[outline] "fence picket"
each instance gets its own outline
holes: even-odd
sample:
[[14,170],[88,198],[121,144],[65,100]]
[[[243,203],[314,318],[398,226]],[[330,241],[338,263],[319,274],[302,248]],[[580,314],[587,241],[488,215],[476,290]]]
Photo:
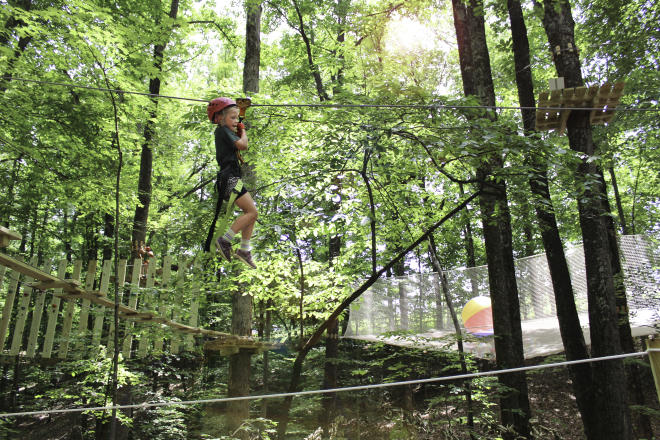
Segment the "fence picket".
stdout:
[[[138,258],[133,260],[133,267],[131,277],[131,282],[129,302],[129,307],[133,309],[137,310],[138,299],[141,268],[142,263],[141,259]],[[134,320],[127,320],[125,325],[124,340],[122,350],[122,352],[124,359],[129,359],[131,355],[131,350],[133,338]]]
[[18,271],[12,271],[10,279],[9,288],[3,309],[2,316],[0,323],[0,351],[4,351],[4,346],[6,341],[8,332],[7,332],[9,325],[19,284],[20,274]]
[[[18,355],[19,352],[22,345],[22,341],[31,297],[34,289],[31,288],[24,285],[21,293],[19,296],[19,301],[11,347],[9,354],[13,356]],[[29,263],[34,267],[37,263],[37,258],[35,255]],[[35,281],[30,277],[26,277],[25,284]]]
[[[59,314],[61,298],[57,294],[62,292],[62,288],[56,288],[53,292],[50,306],[47,311],[48,321],[42,354],[42,357],[47,358],[51,357],[54,338],[56,328]],[[65,278],[67,263],[67,259],[61,259],[58,265],[57,277],[63,279]]]
[[[158,314],[162,317],[167,317],[169,309],[168,304],[170,289],[171,270],[172,262],[171,256],[165,256],[163,259],[161,286],[158,298]],[[164,337],[156,337],[154,341],[154,352],[159,353],[163,352],[164,341]]]
[[[106,311],[106,307],[100,305],[94,306],[94,324],[92,336],[92,342],[91,346],[95,353],[98,351],[101,340],[104,320]],[[107,297],[112,261],[110,260],[104,260],[102,266],[102,271],[99,292],[100,296]]]
[[[64,318],[61,336],[61,340],[57,358],[64,359],[67,357],[69,346],[71,330],[72,328],[74,311],[77,299],[67,299],[65,302]],[[75,260],[73,269],[72,280],[79,281],[82,270],[82,260]]]
[[[126,271],[127,261],[126,259],[120,259],[118,262],[117,274],[116,274],[118,282],[117,284],[118,288],[114,295],[118,295],[118,300],[119,304],[122,304]],[[112,357],[114,350],[114,337],[115,329],[114,308],[111,314],[110,326],[108,334],[107,353],[108,357]]]
[[[142,298],[140,310],[146,312],[151,312],[153,307],[152,305],[154,301],[153,294],[154,296],[153,290],[155,282],[155,263],[151,262],[147,267],[146,281],[145,288],[142,293]],[[138,347],[138,357],[142,358],[146,356],[150,346],[151,338],[153,332],[151,327],[146,328],[142,325]]]
[[[88,322],[90,306],[90,299],[83,299],[82,302],[80,311],[77,335],[79,339],[76,345],[76,358],[80,358],[80,355],[85,346],[84,341],[86,339],[88,331]],[[89,291],[93,290],[96,274],[97,260],[89,260],[85,283],[85,290]]]

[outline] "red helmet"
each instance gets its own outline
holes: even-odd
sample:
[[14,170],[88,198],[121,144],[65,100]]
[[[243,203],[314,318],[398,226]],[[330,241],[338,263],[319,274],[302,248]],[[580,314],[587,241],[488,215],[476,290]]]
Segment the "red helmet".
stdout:
[[207,114],[211,122],[214,122],[214,117],[217,112],[219,112],[228,107],[237,105],[233,99],[225,97],[219,97],[211,100],[207,107]]

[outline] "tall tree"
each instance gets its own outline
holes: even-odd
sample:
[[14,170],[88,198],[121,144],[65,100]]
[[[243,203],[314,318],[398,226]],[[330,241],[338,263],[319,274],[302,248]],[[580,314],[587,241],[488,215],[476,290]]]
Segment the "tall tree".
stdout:
[[[160,37],[161,41],[155,44],[153,55],[153,66],[156,73],[149,79],[149,92],[152,96],[152,107],[149,113],[149,117],[144,126],[140,160],[140,166],[138,182],[138,204],[135,209],[132,234],[132,259],[137,258],[137,252],[141,243],[146,243],[146,233],[152,194],[153,151],[156,132],[156,125],[158,105],[158,96],[160,92],[165,48],[169,40],[167,36],[171,35],[170,23],[165,23],[166,30],[161,32]],[[179,6],[179,0],[172,0],[168,17],[176,20]],[[160,16],[155,20],[160,24]]]
[[[574,178],[579,189],[578,200],[579,220],[583,238],[587,283],[592,356],[599,357],[622,353],[616,307],[616,289],[613,270],[612,253],[607,221],[608,212],[604,209],[607,194],[601,179],[598,164],[594,159],[596,148],[593,139],[589,111],[572,111],[567,122],[567,132],[571,149],[581,154],[583,158],[575,170]],[[630,415],[626,400],[627,393],[624,367],[622,360],[612,360],[593,364],[593,410],[600,416],[600,423],[594,424],[596,431],[593,438],[626,440],[632,438]],[[553,55],[554,64],[559,76],[564,77],[566,87],[579,87],[584,85],[579,57],[574,35],[574,23],[570,6],[567,0],[543,0],[543,24]]]
[[[522,366],[524,362],[520,310],[513,258],[510,215],[507,198],[505,181],[502,176],[495,176],[502,168],[502,158],[497,154],[487,153],[477,171],[477,176],[481,183],[479,201],[483,226],[489,277],[498,368],[504,369]],[[465,24],[455,22],[459,53],[463,52],[466,66],[472,67],[461,71],[471,71],[472,75],[466,78],[463,85],[466,95],[475,95],[483,106],[495,106],[495,99],[489,55],[486,39],[483,2],[479,0],[470,0],[463,9],[462,2],[454,2],[454,16],[465,16]],[[512,426],[514,433],[505,434],[509,437],[517,436],[530,437],[530,408],[525,373],[515,373],[500,376],[499,380],[505,389],[500,396],[501,421],[504,426]],[[495,121],[495,114],[489,110],[486,117]]]
[[[588,353],[577,311],[568,267],[550,195],[549,180],[547,176],[547,166],[541,156],[530,152],[526,159],[530,169],[529,183],[533,198],[537,219],[540,229],[552,282],[560,331],[567,359],[572,360],[588,358]],[[511,27],[517,91],[521,108],[524,132],[528,136],[532,136],[535,131],[535,100],[528,37],[521,4],[518,0],[508,0],[507,5]],[[597,420],[591,403],[592,395],[591,366],[586,364],[570,365],[569,369],[578,406],[588,438],[592,438],[591,433],[597,431],[593,425]]]
[[261,49],[261,22],[262,6],[260,0],[247,0],[246,5],[247,16],[246,19],[246,38],[245,59],[243,73],[243,91],[247,93],[259,93],[259,88]]
[[[246,32],[245,61],[243,73],[243,89],[245,93],[257,93],[259,89],[260,43],[261,33],[261,6],[258,2],[248,1],[246,5],[247,11]],[[252,356],[251,350],[240,350],[239,352],[230,356],[228,394],[233,397],[249,395],[250,391],[251,360]],[[252,332],[253,296],[244,291],[246,287],[242,286],[232,294],[232,334],[243,336],[250,336]],[[234,432],[249,416],[249,400],[229,402],[229,428]],[[221,203],[220,197],[216,203]]]

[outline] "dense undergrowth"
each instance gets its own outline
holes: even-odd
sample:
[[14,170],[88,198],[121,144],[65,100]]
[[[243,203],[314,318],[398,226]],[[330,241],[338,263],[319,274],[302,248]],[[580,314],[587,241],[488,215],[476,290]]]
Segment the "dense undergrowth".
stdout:
[[[333,394],[330,415],[331,422],[322,427],[327,411],[323,409],[321,394],[294,398],[287,439],[496,439],[506,430],[498,424],[497,398],[499,387],[495,378],[483,377],[471,381],[474,421],[473,429],[468,426],[464,382],[455,380],[413,385],[405,385]],[[71,361],[47,364],[22,361],[4,364],[0,384],[0,400],[3,412],[98,406],[109,404],[107,389],[109,361],[103,355],[99,359]],[[140,408],[120,411],[116,438],[130,440],[221,439],[276,439],[276,425],[284,416],[280,399],[261,399],[251,403],[251,416],[238,431],[228,432],[225,427],[226,404],[221,403],[198,405],[176,405],[152,409]],[[206,357],[189,355],[133,360],[122,363],[120,371],[120,404],[132,404],[146,402],[209,399],[225,396],[227,391],[228,359],[208,352]],[[460,373],[457,353],[404,348],[343,339],[336,362],[338,369],[338,382],[341,387],[455,375]],[[580,421],[566,370],[561,367],[530,372],[528,378],[533,415],[533,429],[538,439],[583,439]],[[110,438],[109,412],[91,411],[82,413],[43,415],[4,419],[0,427],[1,439],[58,439],[93,440]],[[282,349],[269,354],[268,389],[264,385],[263,356],[254,356],[252,370],[252,394],[279,393],[287,389],[293,352]],[[325,355],[320,349],[313,352],[305,369],[303,388],[307,390],[321,388]],[[659,416],[658,404],[653,393],[648,393],[648,407],[638,409]],[[469,360],[471,371],[494,369],[492,362]],[[545,359],[535,359],[530,363],[557,362],[561,355]],[[645,370],[649,391],[653,389],[649,366]]]

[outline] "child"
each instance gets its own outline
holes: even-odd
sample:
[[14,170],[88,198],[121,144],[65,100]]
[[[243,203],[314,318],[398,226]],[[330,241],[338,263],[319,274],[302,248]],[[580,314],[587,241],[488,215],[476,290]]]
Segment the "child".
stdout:
[[239,122],[239,108],[234,100],[221,96],[210,101],[207,108],[207,113],[211,122],[218,125],[215,131],[216,158],[221,171],[218,174],[218,185],[219,197],[228,202],[233,191],[237,193],[235,203],[244,212],[233,223],[223,235],[219,236],[216,242],[217,249],[226,260],[231,261],[232,247],[231,241],[240,230],[242,239],[240,249],[236,251],[235,255],[238,259],[252,268],[257,268],[252,259],[250,241],[255,223],[258,215],[255,204],[250,194],[244,187],[239,190],[235,189],[241,177],[241,170],[239,162],[240,155],[237,150],[248,150],[248,139],[243,124]]

